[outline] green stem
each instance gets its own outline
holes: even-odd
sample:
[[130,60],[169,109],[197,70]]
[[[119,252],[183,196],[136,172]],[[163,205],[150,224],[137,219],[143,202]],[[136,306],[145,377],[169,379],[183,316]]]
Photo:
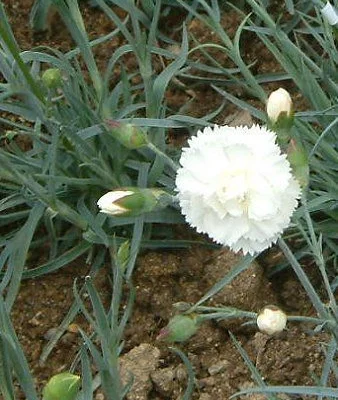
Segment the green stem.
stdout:
[[[198,314],[197,318],[201,321],[212,319],[220,319],[241,318],[245,318],[256,319],[258,314],[254,312],[246,311],[232,307],[219,307],[197,306],[194,311]],[[306,322],[320,325],[329,321],[326,319],[322,319],[314,317],[310,317],[297,315],[288,315],[287,317],[288,321]],[[181,311],[189,310],[189,303],[181,304],[185,308]]]
[[144,90],[146,102],[146,118],[157,118],[157,112],[159,105],[155,104],[154,99],[155,98],[153,88],[153,76],[151,60],[147,50],[146,54],[140,54],[140,50],[136,53],[138,60],[140,74],[141,74],[144,86]]
[[238,263],[232,268],[228,274],[227,274],[220,280],[198,301],[193,305],[191,307],[188,311],[188,313],[196,312],[196,310],[202,304],[208,300],[221,290],[241,273],[250,267],[250,266],[255,260],[256,256],[247,255],[242,257]]
[[328,321],[327,320],[323,320],[319,318],[303,316],[287,316],[288,321],[306,322],[321,325],[319,324],[323,324]]
[[172,159],[159,149],[154,145],[154,144],[150,143],[146,146],[149,148],[156,154],[162,158],[166,164],[170,166],[175,172],[179,169],[179,165],[175,163]]
[[337,320],[338,320],[337,305],[334,295],[332,291],[328,277],[326,272],[325,265],[321,248],[317,240],[312,221],[308,209],[306,196],[303,192],[302,200],[302,204],[304,209],[304,215],[310,235],[312,252],[313,252],[315,261],[319,269],[330,301],[330,304]]
[[310,298],[312,303],[321,319],[326,320],[331,320],[330,316],[314,288],[309,279],[303,270],[301,266],[283,239],[279,237],[278,244],[283,253],[289,262],[301,283]]
[[224,320],[240,318],[247,318],[251,319],[256,320],[257,316],[257,313],[232,309],[228,313],[227,311],[223,312],[218,312],[207,314],[198,315],[197,318],[198,321],[201,322],[214,319],[217,320]]

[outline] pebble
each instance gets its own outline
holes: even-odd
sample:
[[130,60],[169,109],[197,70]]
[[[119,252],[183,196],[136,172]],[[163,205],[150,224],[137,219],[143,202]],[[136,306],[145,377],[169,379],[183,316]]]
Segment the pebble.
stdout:
[[187,372],[186,368],[183,364],[179,364],[176,369],[175,372],[175,377],[179,383],[185,383],[187,379]]
[[[257,262],[253,262],[250,266],[227,285],[212,297],[212,302],[216,305],[226,305],[249,311],[253,311],[258,312],[266,303],[271,304],[276,304],[275,296],[271,286],[264,275],[264,270]],[[223,249],[218,251],[205,267],[204,274],[204,282],[210,287],[221,279],[233,269],[236,264],[240,261],[240,256],[226,249]]]
[[205,393],[202,393],[199,398],[199,400],[211,400],[212,398],[209,394]]
[[37,327],[35,326],[40,326],[41,324],[41,323],[38,318],[42,315],[42,312],[40,311],[36,313],[37,314],[28,321],[28,323],[32,326]]
[[221,360],[216,363],[210,366],[208,369],[209,374],[212,376],[224,371],[229,367],[230,363],[226,360]]
[[201,389],[205,387],[210,387],[215,386],[215,384],[216,382],[214,377],[206,377],[208,378],[203,378],[198,381],[198,384]]
[[151,378],[155,388],[157,392],[158,392],[163,396],[167,396],[171,395],[174,389],[175,371],[173,367],[169,367],[165,368],[159,369],[151,373]]
[[71,333],[79,333],[79,325],[75,323],[70,324],[67,328],[67,331]]
[[126,399],[131,400],[148,400],[149,394],[153,388],[153,384],[150,378],[151,374],[155,372],[158,367],[160,358],[160,350],[154,346],[143,342],[142,344],[134,348],[120,358],[120,368],[121,380],[124,385],[131,381],[129,380],[133,378],[133,384],[130,390],[126,396]]

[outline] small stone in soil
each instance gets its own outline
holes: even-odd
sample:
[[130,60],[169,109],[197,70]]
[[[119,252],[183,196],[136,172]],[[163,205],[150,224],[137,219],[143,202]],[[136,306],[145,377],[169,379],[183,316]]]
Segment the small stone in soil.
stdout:
[[175,377],[179,383],[185,383],[187,379],[187,373],[186,368],[183,364],[179,364],[176,369],[175,372]]
[[226,360],[221,360],[216,363],[210,366],[208,369],[209,374],[212,376],[224,371],[229,367],[230,363]]
[[200,389],[207,387],[211,387],[215,385],[215,379],[212,375],[211,377],[199,379],[198,383]]
[[151,374],[151,378],[153,382],[155,388],[158,393],[164,396],[167,396],[173,393],[174,387],[175,371],[173,367],[167,367],[169,368],[165,368],[157,370],[152,373]]
[[211,400],[212,398],[209,394],[205,393],[202,393],[199,398],[199,400]]
[[156,369],[159,365],[160,353],[159,349],[147,343],[144,343],[134,348],[126,354],[121,357],[120,362],[121,381],[125,386],[132,378],[134,381],[133,385],[126,397],[129,400],[147,400],[149,394],[153,387],[150,376]]

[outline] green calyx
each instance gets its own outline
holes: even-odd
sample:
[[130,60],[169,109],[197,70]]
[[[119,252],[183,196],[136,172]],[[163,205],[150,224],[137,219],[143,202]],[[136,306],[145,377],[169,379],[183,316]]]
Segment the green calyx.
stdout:
[[115,121],[108,120],[106,123],[108,127],[109,131],[115,139],[119,141],[122,145],[129,149],[137,149],[147,145],[148,141],[147,135],[144,131],[137,127],[129,123],[122,123]]
[[55,89],[60,86],[61,86],[62,81],[62,77],[61,72],[58,68],[52,68],[48,69],[43,73],[41,78],[43,83],[47,88],[51,89]]
[[301,187],[304,188],[308,185],[309,179],[309,170],[308,157],[306,152],[304,148],[298,143],[293,139],[290,142],[287,152],[287,157],[290,163],[293,173],[295,177],[298,181]]
[[286,112],[281,112],[278,118],[275,122],[269,120],[268,123],[268,128],[276,133],[277,137],[277,141],[282,150],[285,150],[288,144],[291,139],[291,130],[294,123],[294,116],[292,112],[289,116]]
[[164,191],[159,189],[147,188],[125,188],[126,191],[132,191],[133,193],[122,198],[116,201],[116,204],[126,210],[121,216],[134,216],[153,211],[157,209],[165,207],[168,203],[169,198],[168,194]]
[[176,315],[171,319],[166,327],[162,329],[158,337],[159,340],[164,340],[170,342],[183,342],[187,340],[196,333],[200,325],[200,323],[195,315]]
[[80,376],[75,375],[68,372],[64,372],[53,376],[46,385],[43,390],[43,400],[74,400],[76,397],[80,387]]

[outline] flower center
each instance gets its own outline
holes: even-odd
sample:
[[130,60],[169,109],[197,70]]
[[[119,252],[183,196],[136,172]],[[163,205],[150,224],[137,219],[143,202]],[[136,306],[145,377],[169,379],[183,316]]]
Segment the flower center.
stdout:
[[250,187],[249,183],[250,181],[250,171],[245,168],[239,168],[237,169],[223,172],[219,184],[218,197],[221,202],[237,199],[237,201],[247,201],[248,194]]
[[248,215],[250,204],[250,184],[251,174],[248,168],[241,166],[240,168],[223,171],[218,180],[218,186],[216,192],[218,206],[217,211],[220,217],[224,217],[227,214],[237,217],[241,216]]

